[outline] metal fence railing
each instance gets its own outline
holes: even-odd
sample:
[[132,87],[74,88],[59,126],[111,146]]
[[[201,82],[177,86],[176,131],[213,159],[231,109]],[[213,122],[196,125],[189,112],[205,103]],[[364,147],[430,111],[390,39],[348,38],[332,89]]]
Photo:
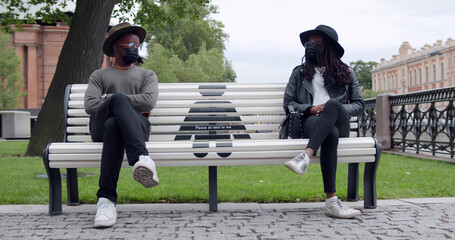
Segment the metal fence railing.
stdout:
[[449,87],[440,89],[430,90],[404,94],[391,96],[389,97],[390,105],[390,128],[392,144],[392,148],[398,148],[404,151],[408,150],[415,151],[417,154],[421,152],[429,152],[433,155],[438,154],[446,154],[453,158],[454,154],[455,122],[454,123],[455,113],[454,101],[455,99],[455,87]]

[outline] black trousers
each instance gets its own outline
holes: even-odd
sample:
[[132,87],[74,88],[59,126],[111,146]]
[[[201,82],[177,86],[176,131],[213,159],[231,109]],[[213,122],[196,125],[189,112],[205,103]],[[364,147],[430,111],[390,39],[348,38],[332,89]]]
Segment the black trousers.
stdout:
[[149,154],[144,143],[149,140],[150,128],[150,122],[141,113],[135,110],[131,103],[130,99],[123,93],[116,93],[107,99],[90,117],[90,131],[93,142],[103,142],[99,183],[99,189],[97,193],[98,198],[102,197],[107,198],[115,203],[117,200],[117,184],[125,151],[126,151],[128,162],[130,166],[134,165],[138,160],[139,156]]
[[325,193],[332,193],[336,192],[336,181],[337,159],[337,151],[338,141],[340,137],[349,137],[350,125],[349,116],[342,104],[335,100],[330,99],[326,104],[323,111],[320,116],[312,115],[305,117],[303,124],[304,138],[309,138],[309,142],[306,148],[310,148],[314,150],[316,154],[320,146],[321,149],[320,163],[323,179]]

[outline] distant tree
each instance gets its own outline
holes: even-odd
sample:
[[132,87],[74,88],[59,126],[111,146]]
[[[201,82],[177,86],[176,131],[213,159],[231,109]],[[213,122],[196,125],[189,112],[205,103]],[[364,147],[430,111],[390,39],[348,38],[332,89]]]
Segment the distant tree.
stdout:
[[23,90],[24,84],[23,79],[20,75],[20,65],[21,61],[15,54],[15,49],[11,47],[8,47],[8,43],[11,37],[8,34],[0,33],[0,109],[3,110],[13,109],[17,107],[21,107],[20,102],[19,104],[20,99],[26,95],[26,91]]
[[363,60],[358,60],[358,61],[350,63],[351,69],[352,67],[358,79],[360,84],[363,88],[364,90],[371,89],[372,89],[372,79],[371,70],[377,63],[373,61],[367,62],[361,61]]
[[199,14],[199,19],[195,21],[189,15],[181,19],[177,20],[175,24],[153,25],[148,26],[152,34],[147,41],[150,43],[148,49],[148,58],[144,62],[143,67],[151,69],[155,71],[158,77],[159,82],[231,82],[235,81],[236,75],[230,62],[224,56],[225,42],[229,36],[223,30],[224,25],[220,22],[210,18],[210,14],[217,13],[217,7],[210,5],[200,8]]
[[[174,23],[176,19],[188,16],[197,19],[200,7],[208,4],[211,0],[105,0],[101,1],[89,0],[77,0],[74,15],[68,22],[71,26],[61,51],[54,76],[32,132],[26,155],[40,155],[48,143],[62,141],[65,130],[63,107],[63,98],[65,86],[69,84],[80,83],[86,83],[91,73],[100,68],[103,60],[102,45],[108,29],[111,16],[118,17],[122,22],[130,18],[125,16],[132,16],[133,22],[140,25],[152,25]],[[28,1],[16,0],[3,0],[0,4],[6,11],[0,13],[0,21],[4,30],[8,31],[10,24],[21,25],[24,19],[20,19],[19,13],[25,14],[25,22],[32,23],[39,19],[45,23],[61,20],[61,16],[64,15],[62,10],[66,3],[72,1],[62,0],[33,0]],[[28,11],[33,6],[40,9],[34,16]],[[139,5],[141,6],[138,11],[133,10]]]
[[383,91],[374,91],[370,89],[367,89],[362,92],[362,95],[364,99],[375,98],[379,95],[385,92]]
[[141,67],[154,70],[153,71],[157,74],[159,82],[178,82],[178,79],[176,75],[176,69],[183,67],[182,61],[170,50],[166,49],[158,43],[151,43],[148,47],[148,57],[144,61]]
[[224,63],[223,58],[222,51],[217,49],[213,49],[207,50],[203,46],[197,54],[191,54],[188,59],[184,64],[184,67],[179,70],[182,70],[177,72],[178,79],[182,82],[218,82],[223,81],[222,77],[224,72],[223,63]]
[[206,5],[204,8],[202,5],[199,9],[199,15],[197,20],[193,20],[194,16],[188,15],[185,17],[175,21],[175,24],[161,24],[149,25],[150,37],[154,43],[158,43],[165,48],[173,51],[181,60],[186,61],[191,54],[197,54],[204,45],[207,50],[216,49],[225,50],[224,42],[228,39],[229,35],[223,31],[224,25],[222,22],[212,19],[210,15],[218,13],[218,7],[211,5]]
[[141,66],[145,68],[152,69],[157,74],[159,82],[231,82],[235,81],[236,75],[229,61],[224,58],[221,50],[215,49],[206,50],[204,46],[197,54],[191,54],[186,61],[182,60],[170,50],[165,48],[157,43],[152,43],[149,48],[148,57]]

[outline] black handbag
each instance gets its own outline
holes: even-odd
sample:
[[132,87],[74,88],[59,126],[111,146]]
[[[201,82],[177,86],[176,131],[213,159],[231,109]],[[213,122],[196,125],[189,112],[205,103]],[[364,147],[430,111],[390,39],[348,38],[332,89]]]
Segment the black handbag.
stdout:
[[282,121],[280,125],[279,132],[279,138],[282,139],[288,139],[286,138],[296,139],[303,138],[303,118],[304,114],[299,112],[294,111],[293,107],[292,106],[288,106],[289,110],[289,112],[286,116]]

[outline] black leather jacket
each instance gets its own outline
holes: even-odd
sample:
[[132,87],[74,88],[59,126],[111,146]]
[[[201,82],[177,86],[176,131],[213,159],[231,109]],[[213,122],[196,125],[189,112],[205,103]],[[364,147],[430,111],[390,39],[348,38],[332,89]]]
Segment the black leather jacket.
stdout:
[[[308,113],[309,109],[312,105],[313,101],[313,91],[312,82],[306,80],[301,70],[301,66],[297,66],[293,71],[291,75],[284,94],[284,104],[283,106],[287,114],[289,111],[288,106],[292,106],[294,110],[303,113]],[[335,99],[343,104],[347,112],[350,116],[357,116],[364,111],[365,107],[361,93],[360,85],[352,69],[350,69],[351,73],[350,75],[351,79],[351,83],[345,87],[328,89],[328,93],[331,99]]]

